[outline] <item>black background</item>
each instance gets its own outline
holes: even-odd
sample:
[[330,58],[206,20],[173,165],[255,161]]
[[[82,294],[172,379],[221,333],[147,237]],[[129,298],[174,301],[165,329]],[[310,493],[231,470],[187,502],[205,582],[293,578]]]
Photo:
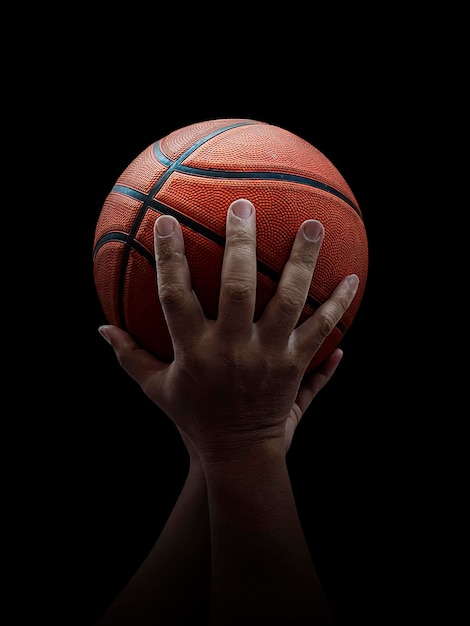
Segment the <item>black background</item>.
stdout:
[[118,367],[111,349],[98,335],[97,327],[104,319],[95,296],[91,270],[91,244],[94,225],[106,193],[127,163],[150,143],[174,129],[196,121],[218,117],[249,117],[280,125],[305,138],[329,156],[350,183],[361,205],[370,241],[370,269],[368,284],[360,311],[344,342],[345,358],[334,380],[323,392],[301,424],[289,455],[291,473],[305,529],[319,570],[336,613],[347,621],[368,613],[384,590],[374,571],[383,564],[376,550],[394,517],[389,498],[394,476],[386,459],[395,438],[384,410],[388,403],[387,374],[381,364],[381,354],[390,338],[384,338],[384,308],[383,270],[387,266],[385,234],[386,202],[377,179],[381,142],[348,107],[347,98],[304,110],[301,101],[307,96],[291,85],[289,106],[276,108],[278,84],[271,83],[271,94],[253,105],[253,94],[235,92],[218,97],[214,81],[210,102],[190,106],[191,90],[185,95],[188,112],[161,111],[162,102],[150,96],[126,103],[126,108],[109,124],[107,103],[87,159],[82,174],[80,223],[76,223],[76,241],[80,243],[74,253],[82,254],[81,282],[83,286],[79,324],[79,353],[72,356],[82,362],[78,387],[71,391],[80,409],[73,411],[66,429],[74,422],[69,442],[77,462],[70,478],[76,497],[70,513],[82,520],[77,556],[83,576],[82,586],[73,589],[78,607],[87,608],[92,616],[109,602],[152,545],[173,504],[184,479],[187,460],[178,436],[166,417],[160,414]]
[[[28,511],[35,524],[28,529],[27,547],[40,547],[32,586],[46,584],[41,596],[50,620],[56,613],[61,623],[91,626],[138,566],[158,536],[181,487],[187,467],[186,453],[172,424],[119,368],[110,347],[96,332],[103,319],[92,279],[93,231],[105,197],[124,168],[144,148],[175,129],[200,120],[224,117],[247,117],[282,126],[317,146],[337,167],[349,183],[361,207],[369,239],[370,273],[361,308],[342,345],[346,354],[334,378],[313,403],[297,431],[288,458],[299,511],[317,568],[340,626],[344,624],[386,624],[392,616],[422,611],[418,579],[423,555],[420,508],[428,493],[421,462],[415,457],[422,417],[403,399],[417,390],[414,372],[401,367],[419,341],[407,328],[403,302],[414,292],[421,268],[408,260],[416,220],[418,209],[403,189],[419,151],[417,132],[420,108],[388,43],[376,34],[361,45],[347,27],[320,43],[316,36],[325,24],[280,23],[276,34],[264,23],[262,43],[251,20],[243,20],[228,38],[210,28],[197,38],[189,19],[163,42],[159,35],[172,29],[160,23],[144,37],[141,23],[130,28],[125,19],[93,26],[87,20],[71,35],[67,29],[58,33],[49,54],[34,69],[42,80],[43,105],[28,117],[42,181],[34,188],[44,212],[35,217],[32,294],[35,328],[27,340],[34,348],[27,360],[39,383],[33,399],[46,415],[28,426]],[[407,210],[406,226],[400,219]],[[64,55],[67,69],[58,61]]]

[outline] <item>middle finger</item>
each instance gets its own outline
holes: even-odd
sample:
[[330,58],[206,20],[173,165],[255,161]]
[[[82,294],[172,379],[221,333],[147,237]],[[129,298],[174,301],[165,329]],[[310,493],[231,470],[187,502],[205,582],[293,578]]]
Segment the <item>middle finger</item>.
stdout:
[[219,300],[218,324],[228,338],[244,336],[251,333],[256,299],[256,279],[257,275],[256,254],[256,238],[255,209],[250,201],[243,199],[238,199],[231,204],[227,213],[226,232],[226,244],[221,275],[221,284]]

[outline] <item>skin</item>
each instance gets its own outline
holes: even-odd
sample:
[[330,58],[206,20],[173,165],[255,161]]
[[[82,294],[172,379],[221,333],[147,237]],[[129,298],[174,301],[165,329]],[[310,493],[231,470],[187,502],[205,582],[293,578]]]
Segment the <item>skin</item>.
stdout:
[[100,326],[101,335],[110,343],[122,368],[139,384],[145,394],[168,415],[180,432],[190,456],[189,474],[166,525],[146,560],[99,621],[98,626],[166,624],[187,624],[189,620],[220,626],[252,623],[261,626],[297,626],[334,623],[299,521],[285,458],[295,429],[312,400],[332,377],[344,354],[337,348],[323,364],[304,378],[304,373],[313,356],[349,306],[357,290],[357,276],[344,277],[328,299],[307,321],[296,327],[311,282],[324,233],[322,224],[314,220],[305,221],[299,228],[275,294],[259,321],[253,322],[256,292],[256,207],[242,198],[229,206],[226,223],[226,241],[217,321],[207,319],[192,288],[181,228],[173,216],[160,216],[155,223],[155,251],[159,295],[173,342],[175,357],[173,363],[162,363],[140,348],[126,332],[114,326]]

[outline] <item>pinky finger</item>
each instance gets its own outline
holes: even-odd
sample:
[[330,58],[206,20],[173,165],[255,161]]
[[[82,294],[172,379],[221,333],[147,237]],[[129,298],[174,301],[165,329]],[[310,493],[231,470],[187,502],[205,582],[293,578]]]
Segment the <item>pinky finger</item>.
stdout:
[[305,377],[302,382],[297,396],[296,401],[303,415],[321,389],[329,382],[336,370],[343,357],[343,351],[337,347],[323,363]]
[[315,312],[315,313],[294,330],[291,336],[293,347],[297,354],[301,355],[305,361],[306,367],[317,352],[325,340],[331,333],[346,311],[352,302],[357,292],[359,281],[357,275],[351,274],[343,279],[336,287],[331,295]]

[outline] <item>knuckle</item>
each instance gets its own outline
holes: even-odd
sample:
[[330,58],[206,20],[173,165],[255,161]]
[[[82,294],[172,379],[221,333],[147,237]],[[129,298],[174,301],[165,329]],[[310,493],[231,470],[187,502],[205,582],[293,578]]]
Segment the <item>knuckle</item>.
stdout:
[[224,280],[223,287],[224,291],[228,298],[237,301],[244,301],[248,299],[252,296],[253,291],[251,285],[241,278],[239,277],[229,277]]
[[181,252],[175,251],[168,241],[164,241],[159,244],[157,251],[156,258],[157,266],[168,265],[169,262],[176,263],[182,262],[183,255]]
[[294,310],[299,310],[297,309],[302,308],[305,303],[305,296],[303,292],[296,287],[291,285],[282,289],[282,290],[279,294],[278,302],[279,308],[282,312],[286,313],[290,313]]
[[304,245],[291,256],[291,261],[293,265],[299,268],[303,269],[307,268],[308,271],[312,271],[317,259],[317,252],[313,249],[311,245]]
[[320,313],[317,320],[318,325],[317,326],[319,334],[323,340],[332,332],[335,327],[338,320],[339,319],[335,312],[335,309],[331,308],[324,308]]
[[183,285],[179,283],[170,282],[159,285],[158,293],[161,304],[168,309],[177,310],[183,308],[187,295]]
[[253,232],[247,228],[240,227],[234,230],[229,234],[228,238],[228,242],[230,246],[237,247],[244,247],[253,243],[254,239]]
[[130,370],[132,363],[134,359],[134,350],[123,349],[116,351],[116,356],[118,363],[124,371],[128,373]]

